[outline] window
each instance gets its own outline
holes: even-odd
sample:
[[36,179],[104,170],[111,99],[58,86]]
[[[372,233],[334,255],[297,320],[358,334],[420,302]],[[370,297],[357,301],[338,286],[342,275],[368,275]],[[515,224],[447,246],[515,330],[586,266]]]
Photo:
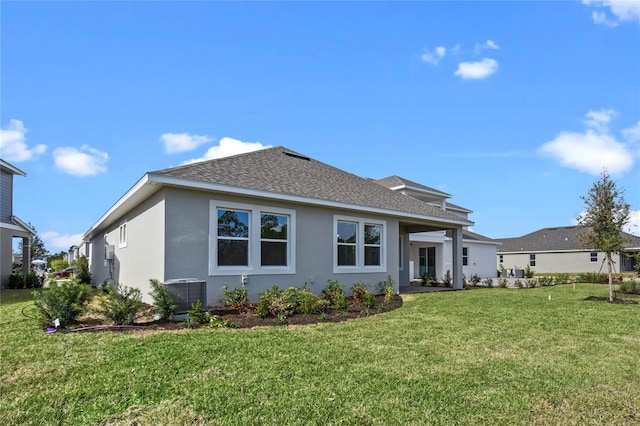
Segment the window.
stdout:
[[295,273],[295,251],[293,246],[295,239],[295,212],[287,209],[274,209],[267,207],[235,203],[226,203],[211,201],[211,232],[210,261],[209,274],[214,275],[231,275],[255,272],[260,274]]
[[590,260],[593,264],[594,263],[598,262],[598,253],[596,252],[591,252],[590,255]]
[[288,216],[268,213],[261,213],[261,266],[287,266],[288,224]]
[[249,219],[250,215],[248,211],[243,211],[227,209],[217,209],[217,262],[218,266],[249,266]]
[[335,216],[334,223],[336,238],[334,248],[334,272],[386,272],[386,266],[384,260],[384,249],[385,245],[384,230],[385,223],[350,217]]
[[500,264],[504,263],[504,260],[503,255],[499,255],[499,263],[502,263]]
[[463,247],[463,266],[468,266],[468,247]]
[[119,247],[122,248],[127,246],[127,224],[126,222],[122,224],[121,224],[119,228]]
[[536,266],[536,255],[534,254],[530,254],[529,266],[534,267]]

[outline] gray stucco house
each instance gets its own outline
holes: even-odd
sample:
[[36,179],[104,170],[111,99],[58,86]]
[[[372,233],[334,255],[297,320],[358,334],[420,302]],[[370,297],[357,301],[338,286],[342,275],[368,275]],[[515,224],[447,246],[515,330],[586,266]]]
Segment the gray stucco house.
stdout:
[[88,256],[93,280],[98,283],[108,279],[141,289],[146,297],[149,291],[148,280],[154,278],[160,281],[191,278],[205,282],[207,305],[218,304],[225,282],[232,288],[246,284],[251,300],[257,300],[259,293],[276,284],[282,288],[305,285],[317,294],[326,287],[327,281],[336,279],[348,288],[362,280],[373,287],[391,275],[397,287],[409,283],[409,236],[414,233],[433,231],[449,232],[451,240],[451,269],[455,288],[462,289],[463,228],[474,224],[463,217],[385,187],[369,179],[362,178],[282,147],[276,147],[249,153],[146,173],[84,234],[80,253]]
[[30,239],[35,233],[28,225],[13,214],[13,178],[15,175],[26,177],[26,173],[0,158],[0,288],[5,288],[9,280],[9,276],[12,272],[13,254],[13,238],[22,238],[22,270],[25,277],[29,272],[31,262],[29,244]]
[[[583,227],[577,226],[544,228],[520,237],[497,239],[503,244],[498,248],[497,257],[497,266],[507,269],[522,269],[528,266],[537,273],[571,273],[606,272],[605,253],[592,249],[583,247],[581,236],[587,230]],[[640,237],[628,234],[629,247],[622,253],[614,256],[616,272],[626,272],[633,271],[637,256],[640,251]]]

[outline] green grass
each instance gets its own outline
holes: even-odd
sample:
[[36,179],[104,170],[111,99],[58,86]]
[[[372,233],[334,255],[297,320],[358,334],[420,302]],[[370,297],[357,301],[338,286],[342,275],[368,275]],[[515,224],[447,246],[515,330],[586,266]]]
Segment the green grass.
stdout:
[[607,286],[579,284],[575,293],[570,285],[520,290],[494,289],[409,295],[401,309],[376,316],[339,323],[291,328],[279,327],[250,330],[205,329],[152,333],[44,333],[20,311],[31,302],[29,290],[7,290],[0,292],[0,421],[3,425],[42,424],[92,424],[115,425],[152,424],[274,424],[361,425],[412,424],[640,424],[640,305],[616,305],[584,299],[590,296],[607,296]]

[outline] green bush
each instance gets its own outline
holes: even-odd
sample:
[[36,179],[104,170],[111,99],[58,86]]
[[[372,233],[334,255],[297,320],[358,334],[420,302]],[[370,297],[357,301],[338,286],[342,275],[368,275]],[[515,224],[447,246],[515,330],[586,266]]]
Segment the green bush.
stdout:
[[271,313],[271,305],[273,301],[277,299],[280,295],[282,291],[279,289],[278,285],[274,285],[271,289],[266,290],[260,294],[259,302],[256,307],[256,314],[262,318],[268,317]]
[[524,270],[524,277],[528,279],[529,279],[533,278],[534,274],[534,271],[529,267],[531,266],[527,265]]
[[362,302],[364,306],[367,310],[375,308],[377,304],[376,301],[376,297],[374,293],[367,292],[364,296]]
[[198,299],[196,302],[191,304],[191,309],[187,311],[188,319],[187,317],[186,323],[188,327],[192,327],[192,326],[206,323],[208,321],[206,312],[203,307],[202,302]]
[[356,303],[363,303],[364,299],[369,293],[368,289],[369,285],[368,284],[363,282],[360,282],[352,286],[352,290],[353,298]]
[[538,286],[539,284],[539,283],[538,279],[532,279],[534,278],[525,280],[526,285],[527,283],[528,288],[534,288]]
[[618,290],[623,293],[626,294],[640,294],[640,284],[634,279],[629,280],[631,281],[624,281],[618,285]]
[[481,281],[481,279],[479,275],[477,274],[473,274],[471,277],[471,281],[472,285],[477,286]]
[[520,279],[516,279],[514,283],[515,287],[519,288],[520,289],[524,287],[523,283]]
[[296,313],[301,312],[302,290],[294,287],[291,287],[283,291],[275,284],[272,288],[260,294],[260,299],[256,308],[256,312],[260,317],[265,318],[271,315],[277,318],[279,322],[284,322],[286,318]]
[[508,279],[503,277],[499,277],[501,278],[498,278],[498,287],[501,288],[507,288],[508,284]]
[[390,275],[388,275],[385,281],[379,282],[378,287],[379,293],[383,293],[385,295],[384,300],[384,304],[386,305],[390,303],[392,299],[394,294],[393,287],[394,281]]
[[168,288],[161,285],[157,279],[150,279],[149,281],[152,291],[149,293],[153,299],[154,309],[154,313],[160,316],[160,320],[172,320],[176,312],[177,306],[177,298]]
[[561,273],[556,275],[556,283],[559,284],[568,284],[572,282],[571,276],[567,273]]
[[98,312],[118,325],[125,325],[133,323],[138,312],[142,305],[142,298],[140,289],[124,286],[120,284],[115,284],[109,283],[107,286],[107,293],[100,297]]
[[347,309],[348,305],[348,301],[345,294],[345,287],[336,280],[328,280],[328,287],[322,291],[322,294],[325,299],[329,301],[329,307],[332,309],[337,309],[343,311]]
[[577,278],[576,281],[580,283],[608,283],[608,274],[604,273],[589,272],[587,273],[580,273]]
[[81,254],[73,263],[77,270],[77,278],[81,283],[91,284],[92,279],[91,275],[89,271],[89,267],[87,257]]
[[320,300],[318,296],[309,290],[304,287],[300,292],[299,296],[300,300],[299,305],[299,309],[300,313],[307,314],[311,314],[318,313],[320,310],[318,304],[319,300]]
[[223,287],[223,291],[226,299],[220,300],[226,305],[240,310],[244,308],[247,302],[248,298],[248,290],[244,285],[230,290],[226,282]]
[[25,288],[25,281],[24,277],[21,272],[15,272],[11,274],[10,274],[8,278],[7,288],[10,289],[20,289]]
[[70,266],[69,265],[69,264],[66,260],[62,259],[55,259],[50,261],[52,267],[54,271],[60,271],[65,269]]
[[488,288],[492,288],[493,286],[493,282],[492,278],[487,278],[481,282]]
[[33,292],[35,305],[38,309],[38,320],[42,327],[53,327],[55,319],[59,320],[61,328],[65,328],[75,323],[78,316],[85,312],[88,303],[92,296],[92,290],[90,286],[71,280],[58,285],[57,281],[50,281],[48,289],[37,290]]
[[543,276],[538,279],[540,286],[552,286],[556,284],[555,278],[552,276]]

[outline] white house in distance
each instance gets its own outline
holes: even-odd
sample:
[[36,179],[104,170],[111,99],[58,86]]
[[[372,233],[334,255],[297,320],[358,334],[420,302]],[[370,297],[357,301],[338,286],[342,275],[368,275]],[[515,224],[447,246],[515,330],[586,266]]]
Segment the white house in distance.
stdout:
[[276,284],[282,288],[306,286],[317,294],[326,288],[328,280],[336,279],[348,288],[359,282],[369,283],[373,288],[389,276],[395,281],[395,291],[410,281],[411,234],[436,231],[448,233],[453,288],[462,289],[464,229],[474,224],[461,215],[392,190],[369,179],[359,177],[282,147],[275,147],[215,160],[205,161],[147,173],[104,214],[84,235],[79,252],[88,256],[91,273],[96,283],[111,280],[140,289],[148,302],[149,279],[182,284],[173,280],[202,282],[206,304],[215,305],[224,296],[223,287],[226,282],[231,289],[245,283],[251,300],[257,300],[260,293]]
[[[498,239],[502,244],[497,251],[497,266],[507,269],[523,269],[528,266],[537,273],[572,273],[607,272],[607,267],[604,263],[605,253],[584,247],[581,241],[581,234],[586,231],[584,227],[577,226],[543,228],[520,237]],[[636,258],[640,252],[640,237],[628,234],[629,246],[623,253],[614,257],[616,272],[626,272],[633,271]]]
[[[409,235],[410,245],[409,249],[410,265],[410,280],[420,279],[425,276],[441,279],[446,275],[447,271],[451,272],[452,265],[451,248],[452,242],[450,232],[446,231],[427,232],[413,233]],[[497,270],[494,262],[499,242],[470,231],[466,225],[463,229],[463,274],[468,278],[474,275],[478,275],[482,278],[492,278],[497,276]],[[414,198],[441,209],[467,220],[469,215],[473,211],[446,201],[451,195],[430,187],[396,176],[392,176],[375,181],[390,189]]]
[[0,266],[0,288],[4,288],[7,284],[9,280],[9,276],[12,272],[13,254],[13,238],[22,238],[22,254],[21,258],[23,275],[25,276],[29,273],[31,261],[29,244],[30,238],[36,233],[28,225],[13,214],[13,179],[14,175],[26,177],[26,173],[4,160],[0,159]]

